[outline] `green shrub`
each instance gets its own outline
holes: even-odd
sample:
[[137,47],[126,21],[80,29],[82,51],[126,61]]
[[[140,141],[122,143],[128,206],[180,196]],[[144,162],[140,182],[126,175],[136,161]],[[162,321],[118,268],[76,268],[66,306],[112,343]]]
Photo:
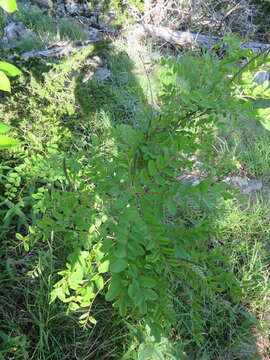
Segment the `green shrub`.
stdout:
[[[83,326],[94,325],[100,320],[95,307],[99,302],[111,302],[125,321],[149,329],[150,345],[139,344],[139,354],[159,353],[153,344],[153,336],[157,339],[173,330],[190,345],[187,349],[196,348],[193,353],[220,332],[224,334],[236,321],[232,308],[241,301],[242,290],[230,267],[230,258],[217,239],[221,236],[216,217],[231,196],[227,186],[217,181],[224,172],[223,164],[218,169],[213,166],[218,160],[213,158],[213,146],[217,126],[229,118],[235,119],[250,108],[243,104],[243,88],[250,96],[251,74],[256,64],[249,67],[242,78],[235,66],[242,56],[251,56],[239,50],[236,42],[222,61],[208,54],[199,57],[191,53],[182,57],[178,63],[163,59],[156,74],[157,80],[161,85],[156,104],[148,105],[142,89],[131,75],[132,65],[125,54],[113,53],[108,63],[111,69],[118,69],[108,83],[82,83],[84,72],[88,70],[87,57],[92,55],[93,47],[45,67],[39,64],[28,80],[18,86],[19,92],[6,101],[6,120],[17,122],[25,147],[17,152],[15,161],[2,169],[2,187],[8,200],[1,204],[3,219],[7,213],[4,234],[17,232],[17,237],[26,250],[44,248],[58,260],[50,276],[51,306],[59,305],[59,300],[68,305],[69,315],[78,316]],[[196,160],[203,162],[202,169],[209,171],[209,177],[195,186],[178,181],[184,171],[192,168]],[[183,324],[189,329],[184,335],[181,331]],[[218,323],[208,332],[209,324]],[[71,76],[75,68],[81,73]],[[223,315],[218,322],[216,313]],[[136,338],[141,341],[139,331]]]
[[[231,94],[233,84],[229,78],[235,69],[227,62],[221,62],[208,54],[198,57],[187,54],[178,64],[168,60],[163,60],[161,76],[162,88],[158,99],[160,111],[147,107],[144,114],[144,120],[135,127],[123,124],[110,128],[98,137],[92,136],[87,150],[63,160],[63,173],[66,185],[60,189],[43,187],[33,196],[36,200],[35,213],[42,215],[25,239],[18,235],[27,248],[39,240],[46,241],[55,233],[66,245],[67,266],[59,272],[59,279],[52,293],[52,301],[58,298],[68,303],[70,311],[79,311],[80,307],[89,309],[80,316],[81,323],[97,323],[90,310],[96,297],[102,294],[119,309],[121,316],[138,320],[143,319],[157,338],[173,323],[175,317],[170,289],[170,273],[175,273],[192,291],[199,290],[194,298],[194,307],[199,306],[202,295],[206,290],[210,300],[217,297],[219,293],[226,292],[237,302],[242,294],[232,274],[216,260],[224,257],[219,248],[210,250],[207,245],[210,237],[217,234],[211,223],[216,203],[221,196],[227,198],[227,184],[215,184],[212,178],[201,181],[199,185],[181,184],[177,178],[183,168],[189,168],[194,163],[188,158],[199,150],[201,158],[208,159],[213,139],[213,130],[224,112],[236,114],[241,105]],[[198,342],[202,341],[203,321],[198,317],[196,334]],[[192,220],[184,218],[189,209],[198,213]]]

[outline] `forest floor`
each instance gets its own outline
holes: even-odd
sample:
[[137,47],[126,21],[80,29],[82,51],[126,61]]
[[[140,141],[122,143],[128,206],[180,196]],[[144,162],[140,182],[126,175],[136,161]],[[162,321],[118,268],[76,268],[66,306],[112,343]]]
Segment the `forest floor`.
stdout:
[[[39,30],[39,39],[25,41],[9,52],[14,56],[15,63],[25,74],[12,83],[12,95],[2,95],[0,102],[2,117],[5,122],[13,125],[19,135],[29,146],[1,153],[0,176],[1,197],[0,210],[1,223],[0,228],[1,245],[0,258],[0,359],[66,360],[100,360],[104,359],[129,360],[181,359],[208,360],[270,360],[270,290],[269,286],[270,186],[270,131],[259,122],[239,115],[238,120],[225,118],[222,125],[216,127],[213,151],[215,168],[223,171],[225,180],[236,189],[234,198],[227,201],[221,217],[217,215],[216,223],[222,230],[218,241],[226,250],[231,271],[241,286],[243,293],[242,300],[235,304],[227,295],[221,294],[218,302],[205,302],[198,310],[205,322],[198,325],[190,315],[194,310],[189,298],[181,297],[181,279],[175,277],[172,290],[175,295],[175,305],[177,320],[172,337],[163,337],[160,343],[156,343],[146,330],[142,329],[143,339],[140,343],[134,334],[134,328],[126,321],[120,318],[116,310],[100,296],[93,309],[98,324],[84,330],[78,323],[78,312],[66,313],[66,304],[59,301],[50,302],[50,293],[58,277],[57,273],[66,260],[59,249],[50,243],[40,243],[30,247],[16,239],[16,233],[24,233],[35,220],[33,193],[46,184],[62,183],[64,177],[62,163],[63,158],[85,149],[95,136],[118,124],[137,125],[145,103],[153,104],[160,93],[161,57],[178,56],[176,49],[161,48],[149,40],[136,44],[125,33],[116,38],[95,43],[72,55],[59,58],[20,60],[20,54],[29,50],[43,48],[45,39],[51,41],[57,39],[57,28],[45,15],[22,12],[18,17],[30,31]],[[81,40],[87,37],[78,23],[74,28],[68,21],[61,25],[65,40]],[[184,174],[180,180],[197,183],[207,175],[199,160],[193,170]],[[150,344],[155,351],[150,357],[144,355],[145,344]],[[191,223],[196,214],[191,212],[188,216]],[[105,78],[99,77],[101,70],[105,71]]]

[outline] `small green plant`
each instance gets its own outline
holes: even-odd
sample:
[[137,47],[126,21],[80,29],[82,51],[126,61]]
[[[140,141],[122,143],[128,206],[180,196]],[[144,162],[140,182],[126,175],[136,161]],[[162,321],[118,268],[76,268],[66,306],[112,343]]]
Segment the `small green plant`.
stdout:
[[[21,71],[15,66],[4,61],[0,61],[0,90],[4,91],[9,92],[11,91],[10,82],[7,76],[17,76],[21,74]],[[0,121],[0,149],[5,149],[14,147],[19,145],[19,141],[8,136],[3,134],[7,133],[10,129],[10,127],[4,123]],[[1,0],[0,5],[4,10],[11,13],[17,10],[16,0]]]
[[[188,54],[177,64],[170,60],[164,60],[160,77],[162,88],[158,98],[159,110],[147,105],[141,123],[134,127],[122,124],[108,129],[98,137],[93,135],[89,144],[90,159],[85,151],[63,160],[63,170],[66,186],[61,189],[43,187],[33,196],[36,200],[35,211],[42,216],[26,237],[17,235],[27,249],[38,240],[46,241],[53,236],[61,237],[66,245],[67,266],[59,274],[59,279],[52,292],[52,301],[59,299],[69,304],[69,310],[79,312],[82,307],[86,311],[79,317],[82,324],[97,324],[91,310],[97,297],[102,295],[118,309],[122,317],[136,321],[143,319],[157,339],[169,329],[175,318],[170,290],[170,276],[172,272],[184,280],[186,286],[199,290],[194,300],[194,310],[201,300],[200,293],[207,289],[209,300],[216,298],[220,292],[228,292],[235,301],[239,301],[241,292],[231,273],[217,263],[225,257],[220,248],[209,250],[208,245],[210,236],[216,236],[217,230],[210,224],[217,199],[229,197],[227,184],[215,183],[211,176],[193,187],[190,183],[182,185],[178,178],[182,173],[181,169],[194,166],[190,156],[199,152],[201,157],[207,161],[213,141],[213,130],[219,121],[220,114],[226,112],[234,115],[240,104],[232,95],[234,85],[229,79],[235,68],[207,54],[200,58]],[[203,340],[204,321],[194,313],[194,330],[198,344]],[[210,67],[213,71],[210,79],[206,70]],[[196,213],[191,222],[187,213]]]
[[[235,76],[235,81],[230,81],[237,72],[235,65],[243,55],[236,45],[222,61],[208,54],[199,57],[190,53],[182,57],[178,63],[168,59],[161,62],[156,73],[158,94],[150,107],[140,87],[131,74],[132,65],[125,54],[112,53],[108,65],[113,72],[113,78],[105,84],[81,82],[93,47],[47,66],[36,65],[35,71],[24,88],[6,101],[7,117],[16,119],[28,145],[8,164],[1,167],[1,188],[6,198],[1,203],[2,237],[14,239],[14,231],[32,266],[36,260],[35,253],[40,253],[40,261],[28,271],[33,278],[33,288],[20,290],[27,295],[27,315],[30,319],[25,328],[31,327],[31,349],[21,341],[17,343],[38,359],[61,358],[66,349],[72,349],[72,357],[80,341],[71,335],[79,330],[69,325],[76,317],[87,330],[80,338],[91,339],[101,329],[105,332],[104,351],[100,349],[92,355],[90,350],[84,358],[108,356],[105,345],[113,341],[113,346],[126,335],[127,329],[133,328],[137,341],[127,354],[125,359],[170,357],[180,359],[184,348],[195,358],[209,357],[208,343],[223,340],[227,333],[239,328],[236,318],[246,316],[245,308],[239,305],[244,289],[231,269],[232,255],[236,253],[237,239],[233,240],[236,248],[223,247],[224,225],[216,220],[224,214],[221,204],[228,205],[231,195],[227,186],[218,180],[231,169],[230,156],[225,163],[213,156],[216,129],[221,121],[245,116],[247,108],[239,94],[251,84],[243,85],[241,76]],[[196,166],[197,160],[208,174],[206,179],[194,186],[181,181],[182,174]],[[113,320],[123,328],[113,339],[103,330],[107,327],[111,329],[110,319],[106,320],[117,309],[124,320]],[[166,331],[180,345],[178,351],[167,346],[164,337]],[[232,227],[227,243],[234,235],[233,221],[228,220]],[[138,329],[148,329],[144,338]],[[79,75],[71,75],[74,69],[82,71]],[[59,345],[58,330],[64,340]],[[113,352],[115,358],[121,358],[121,353]],[[64,312],[66,304],[69,311],[68,317]]]

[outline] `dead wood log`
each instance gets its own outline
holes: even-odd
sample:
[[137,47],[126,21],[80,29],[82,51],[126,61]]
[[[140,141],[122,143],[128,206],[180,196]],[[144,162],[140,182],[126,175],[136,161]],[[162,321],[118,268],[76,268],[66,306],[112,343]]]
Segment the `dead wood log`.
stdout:
[[[157,39],[161,39],[169,43],[179,45],[185,48],[195,46],[211,48],[219,42],[223,40],[218,37],[200,34],[195,34],[193,33],[174,30],[161,26],[155,26],[143,23],[139,23],[135,25],[134,31],[134,35],[139,37],[147,35]],[[244,42],[239,46],[243,49],[249,49],[256,52],[265,50],[266,48],[270,48],[270,44],[261,43],[255,42],[249,41],[251,42]]]
[[26,60],[33,57],[46,57],[59,56],[68,55],[74,51],[75,50],[79,50],[84,48],[88,45],[92,43],[94,43],[101,40],[101,38],[98,38],[94,39],[90,39],[79,41],[60,41],[55,43],[51,43],[50,46],[54,45],[55,47],[44,50],[38,51],[34,50],[26,52],[25,52],[20,56],[21,58]]
[[66,47],[59,47],[46,50],[36,51],[34,50],[21,54],[21,58],[26,60],[33,57],[46,57],[59,56],[68,55],[76,50],[79,50],[85,48],[86,46],[73,47],[69,46],[64,46]]

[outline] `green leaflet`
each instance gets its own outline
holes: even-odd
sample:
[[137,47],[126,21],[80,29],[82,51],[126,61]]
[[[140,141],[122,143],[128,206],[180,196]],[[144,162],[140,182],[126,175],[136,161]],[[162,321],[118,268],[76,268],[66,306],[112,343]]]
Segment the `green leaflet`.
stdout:
[[4,133],[8,132],[11,128],[10,126],[2,122],[0,122],[0,133]]
[[148,288],[144,290],[144,294],[147,299],[154,301],[158,299],[158,295],[157,294],[154,290],[150,289],[148,289]]
[[7,12],[11,13],[17,10],[18,9],[17,7],[16,0],[0,0],[0,7],[1,7]]
[[115,256],[118,258],[126,258],[127,256],[127,248],[126,244],[122,244],[120,243],[117,247],[117,249],[115,253]]
[[136,280],[133,280],[129,286],[128,289],[128,293],[130,297],[134,297],[139,296],[137,297],[142,298],[142,294],[140,290],[141,290],[139,284],[140,283]]
[[111,279],[108,291],[106,294],[106,299],[107,301],[111,301],[113,300],[121,293],[122,289],[121,277],[118,275],[113,275]]
[[8,136],[4,135],[0,135],[0,149],[9,149],[17,146],[20,145],[20,142],[17,140]]
[[169,213],[171,216],[175,216],[177,211],[177,204],[175,200],[171,199],[169,200],[168,200],[166,204],[168,208],[169,212]]
[[138,360],[146,360],[153,359],[154,350],[154,346],[151,344],[141,344],[139,347],[138,356]]
[[157,284],[156,280],[149,276],[142,276],[139,278],[139,282],[143,287],[150,288],[155,288]]
[[98,267],[99,274],[100,273],[104,273],[108,272],[109,268],[109,264],[110,264],[109,260],[105,260],[105,261],[101,263]]
[[114,203],[114,208],[118,210],[126,206],[132,195],[131,193],[125,193],[124,195],[120,195],[116,200]]
[[8,92],[12,91],[11,90],[10,82],[9,80],[5,73],[2,71],[0,71],[0,90]]
[[119,273],[126,269],[128,266],[128,262],[126,260],[122,259],[119,259],[117,260],[110,265],[110,270],[114,273]]
[[150,160],[148,163],[148,170],[150,175],[152,176],[156,176],[158,173],[156,167],[156,166],[153,160]]
[[141,256],[145,254],[145,252],[143,248],[140,244],[136,243],[137,238],[135,241],[134,236],[133,239],[132,237],[128,243],[128,256],[134,258],[132,257],[136,257]]
[[164,356],[160,350],[158,349],[156,344],[141,344],[139,347],[138,356],[138,360],[163,360],[165,359]]
[[140,178],[145,185],[147,185],[151,183],[151,180],[148,175],[146,169],[142,169],[140,172]]
[[22,71],[12,64],[9,63],[4,61],[0,61],[0,71],[4,72],[7,76],[14,77],[22,74]]
[[104,282],[103,277],[99,275],[95,275],[92,279],[92,281],[94,281],[97,287],[97,288],[99,291],[103,289],[104,287]]
[[116,305],[118,306],[119,310],[121,316],[124,317],[127,315],[128,306],[128,302],[126,298],[124,297],[120,298],[122,299],[117,300]]
[[79,265],[75,272],[72,273],[68,280],[69,282],[70,287],[75,290],[76,290],[82,279],[84,274],[84,269],[80,266]]

